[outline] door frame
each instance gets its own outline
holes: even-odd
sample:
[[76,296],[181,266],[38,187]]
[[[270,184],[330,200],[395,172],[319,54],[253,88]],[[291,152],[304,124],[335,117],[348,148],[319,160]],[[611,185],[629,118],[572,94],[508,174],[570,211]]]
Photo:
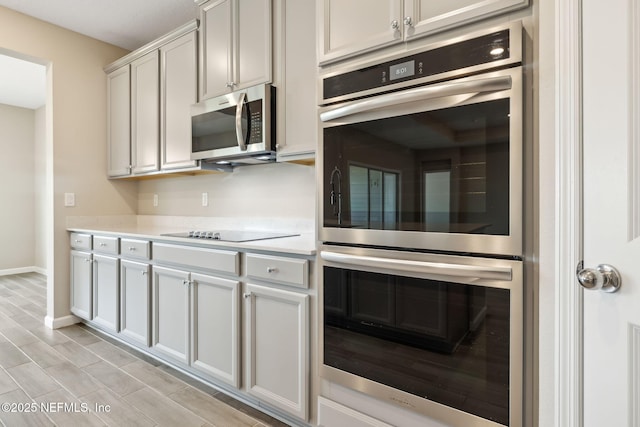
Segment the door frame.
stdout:
[[[534,425],[548,425],[558,427],[583,427],[583,304],[582,291],[575,281],[575,268],[583,257],[582,222],[582,0],[553,0],[536,2],[538,17],[537,31],[539,72],[538,78],[539,94],[537,113],[539,151],[537,160],[539,173],[538,201],[540,218],[537,249],[539,260],[537,279],[539,295],[537,303],[537,362],[536,371],[538,409],[534,417]],[[547,108],[552,108],[552,113],[544,115]],[[544,193],[553,197],[542,197]]]
[[[541,133],[549,133],[553,128],[553,155],[543,153],[541,147],[540,160],[554,161],[555,180],[552,188],[540,186],[541,192],[547,190],[555,196],[549,207],[544,206],[541,199],[541,215],[547,209],[553,209],[554,228],[552,242],[540,241],[540,252],[547,250],[551,254],[544,263],[541,256],[540,270],[552,267],[554,309],[553,332],[541,324],[539,349],[548,345],[553,351],[553,355],[544,356],[541,349],[538,359],[554,361],[554,367],[544,366],[539,371],[539,418],[553,422],[554,426],[580,427],[584,425],[583,314],[583,293],[575,278],[577,264],[583,259],[583,174],[582,59],[582,0],[555,0],[542,7],[539,24],[540,35],[546,30],[553,30],[553,47],[540,53],[541,62],[548,61],[552,66],[554,83],[547,98],[554,101],[553,125],[540,119]],[[629,239],[639,238],[640,234],[640,169],[640,123],[630,120],[629,137],[629,170],[631,183],[628,195],[630,204],[629,225]],[[640,5],[634,0],[627,0],[629,9],[629,45],[631,98],[629,110],[632,117],[640,117],[640,31],[637,27],[640,22]],[[630,425],[640,426],[640,411],[631,411]],[[543,393],[550,392],[548,385],[554,386],[551,398],[555,397],[555,403],[541,399]],[[549,367],[554,378],[551,382],[547,373],[542,371]],[[541,337],[545,333],[551,334],[552,343]]]

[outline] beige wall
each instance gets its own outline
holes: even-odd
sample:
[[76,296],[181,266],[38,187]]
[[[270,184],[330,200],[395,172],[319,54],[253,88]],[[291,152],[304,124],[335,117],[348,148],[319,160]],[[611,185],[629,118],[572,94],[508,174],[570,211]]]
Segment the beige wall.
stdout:
[[[137,207],[137,187],[135,183],[125,182],[111,182],[106,179],[106,83],[103,67],[128,52],[121,49],[46,23],[4,8],[0,7],[0,39],[2,48],[48,66],[48,82],[45,179],[46,219],[47,263],[49,278],[47,317],[49,322],[69,314],[69,249],[65,223],[67,215],[90,215],[133,214]],[[63,202],[64,192],[75,192],[77,207],[65,209]]]
[[35,222],[34,149],[34,119],[35,115],[33,110],[0,104],[0,173],[0,235],[2,239],[0,246],[0,273],[9,273],[31,268],[35,265],[35,245],[34,226]]
[[37,270],[42,272],[46,272],[46,241],[38,237],[41,236],[46,236],[46,210],[47,204],[46,191],[46,177],[45,173],[46,169],[46,108],[44,106],[34,111],[34,187],[35,185],[34,204],[35,216],[33,230],[36,238],[34,252],[34,264]]

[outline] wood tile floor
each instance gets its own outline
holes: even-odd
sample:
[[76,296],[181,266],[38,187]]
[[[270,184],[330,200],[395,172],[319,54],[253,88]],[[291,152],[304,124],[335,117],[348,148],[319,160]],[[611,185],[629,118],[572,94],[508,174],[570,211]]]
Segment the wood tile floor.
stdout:
[[51,331],[42,324],[46,311],[46,282],[44,276],[34,273],[0,277],[0,423],[6,427],[21,426],[190,426],[247,427],[286,426],[280,422],[193,379],[83,325],[76,325]]

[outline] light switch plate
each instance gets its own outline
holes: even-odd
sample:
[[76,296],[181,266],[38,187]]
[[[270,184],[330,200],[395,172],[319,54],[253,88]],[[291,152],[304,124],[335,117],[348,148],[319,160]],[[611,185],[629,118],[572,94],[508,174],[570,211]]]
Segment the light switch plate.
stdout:
[[202,206],[204,207],[208,206],[208,194],[207,192],[203,192],[202,195]]
[[75,205],[75,193],[64,193],[64,206],[67,207],[74,207]]

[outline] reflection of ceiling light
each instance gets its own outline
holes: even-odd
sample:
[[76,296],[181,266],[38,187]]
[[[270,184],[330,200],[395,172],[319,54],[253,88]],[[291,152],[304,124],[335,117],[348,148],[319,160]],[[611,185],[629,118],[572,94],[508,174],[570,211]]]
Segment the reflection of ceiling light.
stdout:
[[495,47],[497,48],[493,48],[489,53],[493,56],[498,56],[503,54],[505,49],[501,47]]
[[217,161],[216,164],[221,165],[227,165],[231,163],[228,161]]

